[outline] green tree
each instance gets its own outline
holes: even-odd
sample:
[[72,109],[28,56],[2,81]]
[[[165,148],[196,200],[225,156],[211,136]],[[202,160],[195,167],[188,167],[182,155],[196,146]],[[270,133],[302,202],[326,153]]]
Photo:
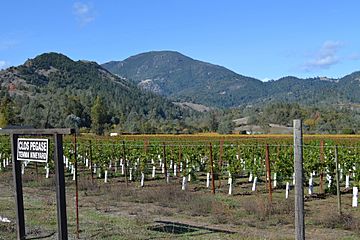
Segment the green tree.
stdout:
[[225,119],[221,121],[220,121],[217,131],[218,133],[223,134],[228,134],[232,133],[232,130],[233,132],[235,126],[234,122],[230,119]]
[[213,111],[212,111],[209,116],[209,130],[213,132],[216,132],[217,131],[219,126],[219,122],[217,118],[216,113]]
[[0,127],[2,128],[10,124],[14,124],[14,115],[13,104],[11,100],[8,96],[4,96],[0,103]]
[[106,113],[105,106],[102,99],[98,96],[97,96],[92,107],[91,108],[91,123],[92,121],[91,127],[93,132],[99,135],[102,135],[104,132],[104,125],[106,122],[107,115]]

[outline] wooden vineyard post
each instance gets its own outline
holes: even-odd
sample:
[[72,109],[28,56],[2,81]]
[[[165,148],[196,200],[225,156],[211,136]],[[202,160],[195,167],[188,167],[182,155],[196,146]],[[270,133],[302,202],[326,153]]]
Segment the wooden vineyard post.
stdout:
[[179,147],[178,162],[177,175],[178,173],[180,177],[181,172],[180,171],[180,167],[182,160],[182,146],[180,143]]
[[163,162],[164,166],[164,170],[165,180],[167,183],[167,171],[166,156],[166,146],[164,141],[163,143],[163,158],[164,164]]
[[218,187],[220,190],[221,186],[221,178],[222,164],[223,148],[224,140],[220,140],[219,159],[219,167],[220,171],[219,171],[220,173],[218,179]]
[[[115,139],[113,143],[112,141],[112,146],[113,150],[112,155],[112,159],[114,162],[111,167],[111,169],[113,165],[115,165],[117,155],[116,146],[116,141]],[[115,172],[114,175],[115,177]]]
[[212,186],[212,193],[215,194],[215,187],[214,174],[213,161],[212,146],[212,145],[211,142],[209,147],[210,149],[210,161],[211,167],[210,165],[211,170]]
[[90,139],[89,142],[89,150],[90,162],[91,178],[92,184],[94,181],[93,165],[92,150],[92,143]]
[[338,149],[336,145],[335,147],[335,156],[336,172],[336,179],[337,195],[338,211],[339,215],[343,214],[342,213],[341,206],[341,194],[340,190],[339,175],[338,158]]
[[147,152],[149,143],[148,140],[144,140],[144,152],[147,157]]
[[172,146],[174,145],[170,146],[170,152],[171,158],[173,161],[170,162],[170,167],[173,171],[174,167],[174,164],[177,164],[175,163],[174,159],[175,161],[174,152],[174,146]]
[[123,139],[122,143],[123,149],[123,159],[124,169],[125,177],[126,187],[128,187],[127,171],[127,167],[126,152],[125,146],[125,142]]
[[323,172],[324,156],[324,142],[322,139],[320,142],[320,167],[321,165],[320,172],[320,193],[324,193],[323,182],[324,172]]
[[301,120],[293,120],[294,140],[294,158],[295,180],[295,240],[305,240],[305,234],[304,211],[304,201],[303,178],[303,155],[302,124]]
[[74,159],[75,177],[75,194],[76,212],[76,235],[79,240],[79,204],[78,187],[78,172],[77,155],[77,144],[76,133],[74,133]]
[[270,145],[266,144],[266,154],[265,158],[266,164],[266,168],[267,174],[266,179],[268,184],[269,198],[269,202],[272,203],[272,191],[271,174],[270,164],[269,153],[269,146]]

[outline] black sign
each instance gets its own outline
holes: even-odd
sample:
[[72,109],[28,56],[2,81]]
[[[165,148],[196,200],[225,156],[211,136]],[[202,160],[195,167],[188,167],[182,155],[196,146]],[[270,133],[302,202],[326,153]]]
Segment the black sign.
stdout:
[[49,139],[38,139],[22,138],[18,138],[17,147],[17,158],[18,160],[27,161],[42,162],[46,162],[48,161],[48,157]]

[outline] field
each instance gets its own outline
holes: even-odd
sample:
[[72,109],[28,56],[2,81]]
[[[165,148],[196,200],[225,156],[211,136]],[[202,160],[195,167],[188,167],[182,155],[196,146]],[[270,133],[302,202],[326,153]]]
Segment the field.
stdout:
[[[243,136],[199,135],[182,136],[166,135],[135,135],[112,138],[104,137],[81,136],[76,139],[76,145],[73,137],[64,138],[64,150],[66,167],[66,185],[69,235],[71,239],[76,238],[75,177],[78,179],[79,199],[79,239],[294,239],[294,192],[292,186],[293,163],[292,136],[276,135]],[[359,186],[360,168],[358,155],[360,144],[360,136],[332,135],[304,136],[304,168],[306,180],[304,183],[306,235],[307,239],[360,239],[360,210],[352,206],[352,186]],[[24,168],[23,181],[25,211],[28,239],[55,239],[57,230],[56,213],[55,184],[53,164],[51,160],[48,165],[30,163]],[[0,216],[8,218],[12,223],[0,223],[0,239],[16,239],[15,212],[11,164],[7,165],[6,160],[10,155],[8,137],[1,140],[0,201]],[[335,185],[335,150],[338,155],[341,179],[342,215],[338,215]],[[271,179],[267,178],[266,158],[270,161]],[[270,201],[268,179],[272,185],[272,198]],[[312,194],[308,191],[310,178],[312,183]],[[287,184],[290,186],[288,199],[285,190]],[[78,166],[75,171],[75,158]],[[276,184],[274,178],[276,172]]]

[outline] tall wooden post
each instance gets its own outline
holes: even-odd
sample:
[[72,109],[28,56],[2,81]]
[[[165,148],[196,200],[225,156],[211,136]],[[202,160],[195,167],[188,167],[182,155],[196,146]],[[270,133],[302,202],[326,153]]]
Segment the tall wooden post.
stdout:
[[222,167],[223,163],[222,159],[223,153],[223,148],[224,140],[220,140],[219,158],[219,170],[218,185],[219,190],[221,187],[221,179]]
[[56,182],[57,182],[56,186],[57,206],[58,228],[58,235],[59,233],[58,239],[67,240],[68,238],[67,222],[66,205],[65,182],[64,170],[63,149],[62,141],[63,139],[62,134],[54,134],[55,142],[55,156],[54,156],[56,175]]
[[343,214],[342,213],[341,206],[341,195],[340,188],[339,177],[340,173],[339,175],[338,158],[338,149],[336,145],[335,147],[335,156],[336,172],[336,179],[337,195],[338,211],[339,215]]
[[122,143],[123,149],[123,159],[124,169],[125,177],[126,187],[128,187],[127,171],[127,167],[126,152],[125,146],[125,142],[123,139]]
[[213,161],[212,146],[212,145],[211,142],[209,147],[210,149],[210,158],[211,170],[212,186],[212,193],[215,194],[215,185],[214,174]]
[[17,143],[18,135],[14,134],[10,134],[12,149],[13,172],[13,175],[15,187],[15,193],[16,211],[17,233],[17,240],[21,240],[25,239],[25,223],[24,212],[23,195],[22,184],[21,165],[21,161],[17,161],[17,147],[18,149]]
[[305,240],[305,234],[304,211],[304,201],[303,178],[303,149],[302,128],[302,124],[301,120],[293,120],[294,140],[294,158],[295,180],[295,240]]
[[180,171],[180,167],[182,160],[182,146],[180,143],[179,147],[178,160],[178,166],[179,166],[177,170],[177,175],[178,173],[180,177],[181,172]]
[[89,148],[90,162],[91,178],[92,184],[94,181],[94,177],[93,164],[92,149],[92,143],[90,139],[89,142]]
[[269,146],[270,145],[266,144],[266,152],[265,159],[266,163],[267,177],[266,179],[268,184],[269,198],[270,203],[272,203],[272,191],[271,174],[270,164],[269,151]]
[[320,193],[324,193],[323,182],[325,181],[323,180],[324,174],[324,168],[323,170],[324,164],[324,140],[321,140],[320,143],[320,167],[321,165],[320,174]]
[[164,166],[164,170],[165,180],[167,183],[167,171],[166,156],[166,146],[164,141],[163,143],[163,158],[164,164],[163,162]]
[[75,176],[75,196],[76,214],[76,233],[78,240],[79,238],[79,204],[78,187],[78,172],[77,155],[77,144],[76,133],[74,133],[74,158]]

